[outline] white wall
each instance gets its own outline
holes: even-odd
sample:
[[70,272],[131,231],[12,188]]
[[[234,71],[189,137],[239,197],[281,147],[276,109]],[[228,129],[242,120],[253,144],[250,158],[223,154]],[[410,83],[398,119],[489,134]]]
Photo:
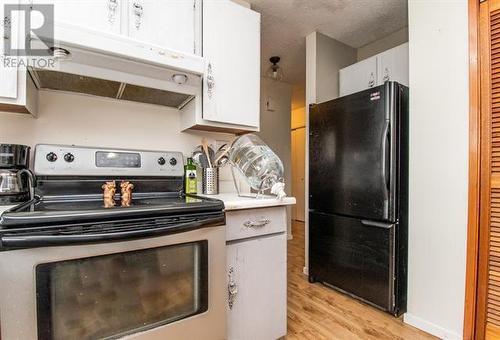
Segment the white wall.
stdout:
[[409,260],[408,313],[404,316],[406,322],[443,338],[458,339],[462,337],[465,288],[467,207],[468,157],[468,63],[467,0],[409,0],[410,127]]
[[339,70],[357,61],[357,51],[353,48],[327,36],[319,33],[316,33],[316,102],[323,102],[339,97]]
[[[258,134],[282,160],[284,167],[285,190],[288,195],[292,195],[292,181],[291,170],[292,166],[291,159],[291,134],[290,130],[291,122],[291,106],[292,86],[284,82],[278,82],[269,78],[261,77],[261,103],[260,120],[261,128]],[[291,236],[291,206],[287,208],[288,231]],[[271,111],[267,108],[266,104],[269,99],[272,104]]]
[[305,188],[305,262],[304,273],[308,273],[309,234],[308,227],[308,200],[309,194],[308,190],[309,166],[309,105],[313,103],[318,103],[337,98],[339,95],[339,70],[357,61],[357,50],[318,32],[313,32],[306,37],[306,115],[305,119],[306,123],[306,133]]
[[408,27],[405,27],[383,38],[363,46],[357,49],[357,60],[360,61],[375,55],[402,44],[408,42]]
[[[180,151],[188,156],[200,142],[202,137],[207,137],[212,143],[216,140],[231,140],[234,135],[218,133],[190,132],[180,132],[180,112],[175,109],[165,107],[73,94],[39,91],[39,117],[35,119],[28,115],[4,113],[0,113],[0,143],[18,143],[33,146],[38,143],[71,144],[87,146],[116,147],[122,148],[164,150]],[[233,190],[233,186],[227,171],[223,171],[221,177],[226,181],[221,184],[221,189]]]

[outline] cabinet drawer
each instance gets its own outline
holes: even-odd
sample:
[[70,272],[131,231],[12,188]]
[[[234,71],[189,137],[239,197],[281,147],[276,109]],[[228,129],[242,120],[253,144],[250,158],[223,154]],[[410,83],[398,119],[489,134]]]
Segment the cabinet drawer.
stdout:
[[287,227],[286,214],[286,207],[274,207],[270,208],[254,209],[232,211],[226,212],[226,241],[235,240],[282,232],[285,232]]

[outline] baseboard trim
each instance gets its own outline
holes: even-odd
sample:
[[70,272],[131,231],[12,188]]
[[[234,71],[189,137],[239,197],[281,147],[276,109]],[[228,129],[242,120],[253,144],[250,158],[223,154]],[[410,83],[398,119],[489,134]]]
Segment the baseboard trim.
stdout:
[[307,276],[309,276],[308,271],[308,267],[304,266],[303,269],[303,274]]
[[409,313],[405,313],[403,318],[404,322],[412,326],[424,331],[441,339],[454,340],[463,340],[462,335],[456,333],[434,324],[428,321],[416,316]]

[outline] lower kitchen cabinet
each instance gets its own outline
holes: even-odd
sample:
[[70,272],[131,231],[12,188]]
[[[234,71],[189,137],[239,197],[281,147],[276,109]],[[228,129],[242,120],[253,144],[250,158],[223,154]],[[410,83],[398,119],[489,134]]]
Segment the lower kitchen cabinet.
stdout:
[[227,316],[227,340],[273,340],[286,336],[287,324],[287,261],[286,206],[232,211],[226,212],[227,267],[228,293]]
[[278,339],[286,334],[286,306],[287,302],[286,279],[286,233],[267,236],[254,239],[238,241],[227,245],[228,297],[227,321],[228,325],[227,335],[229,340],[251,340],[255,339],[268,340]]

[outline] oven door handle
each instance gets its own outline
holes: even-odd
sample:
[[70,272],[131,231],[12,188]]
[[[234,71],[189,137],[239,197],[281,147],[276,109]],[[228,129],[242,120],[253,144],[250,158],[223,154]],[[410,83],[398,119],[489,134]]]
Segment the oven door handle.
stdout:
[[2,236],[0,240],[2,248],[29,248],[53,246],[65,246],[74,244],[97,243],[112,241],[119,241],[130,240],[149,237],[154,237],[185,232],[201,228],[219,226],[225,224],[225,217],[222,215],[217,217],[207,218],[190,222],[176,224],[163,227],[124,231],[120,232],[98,233],[63,235],[30,235],[8,236]]

